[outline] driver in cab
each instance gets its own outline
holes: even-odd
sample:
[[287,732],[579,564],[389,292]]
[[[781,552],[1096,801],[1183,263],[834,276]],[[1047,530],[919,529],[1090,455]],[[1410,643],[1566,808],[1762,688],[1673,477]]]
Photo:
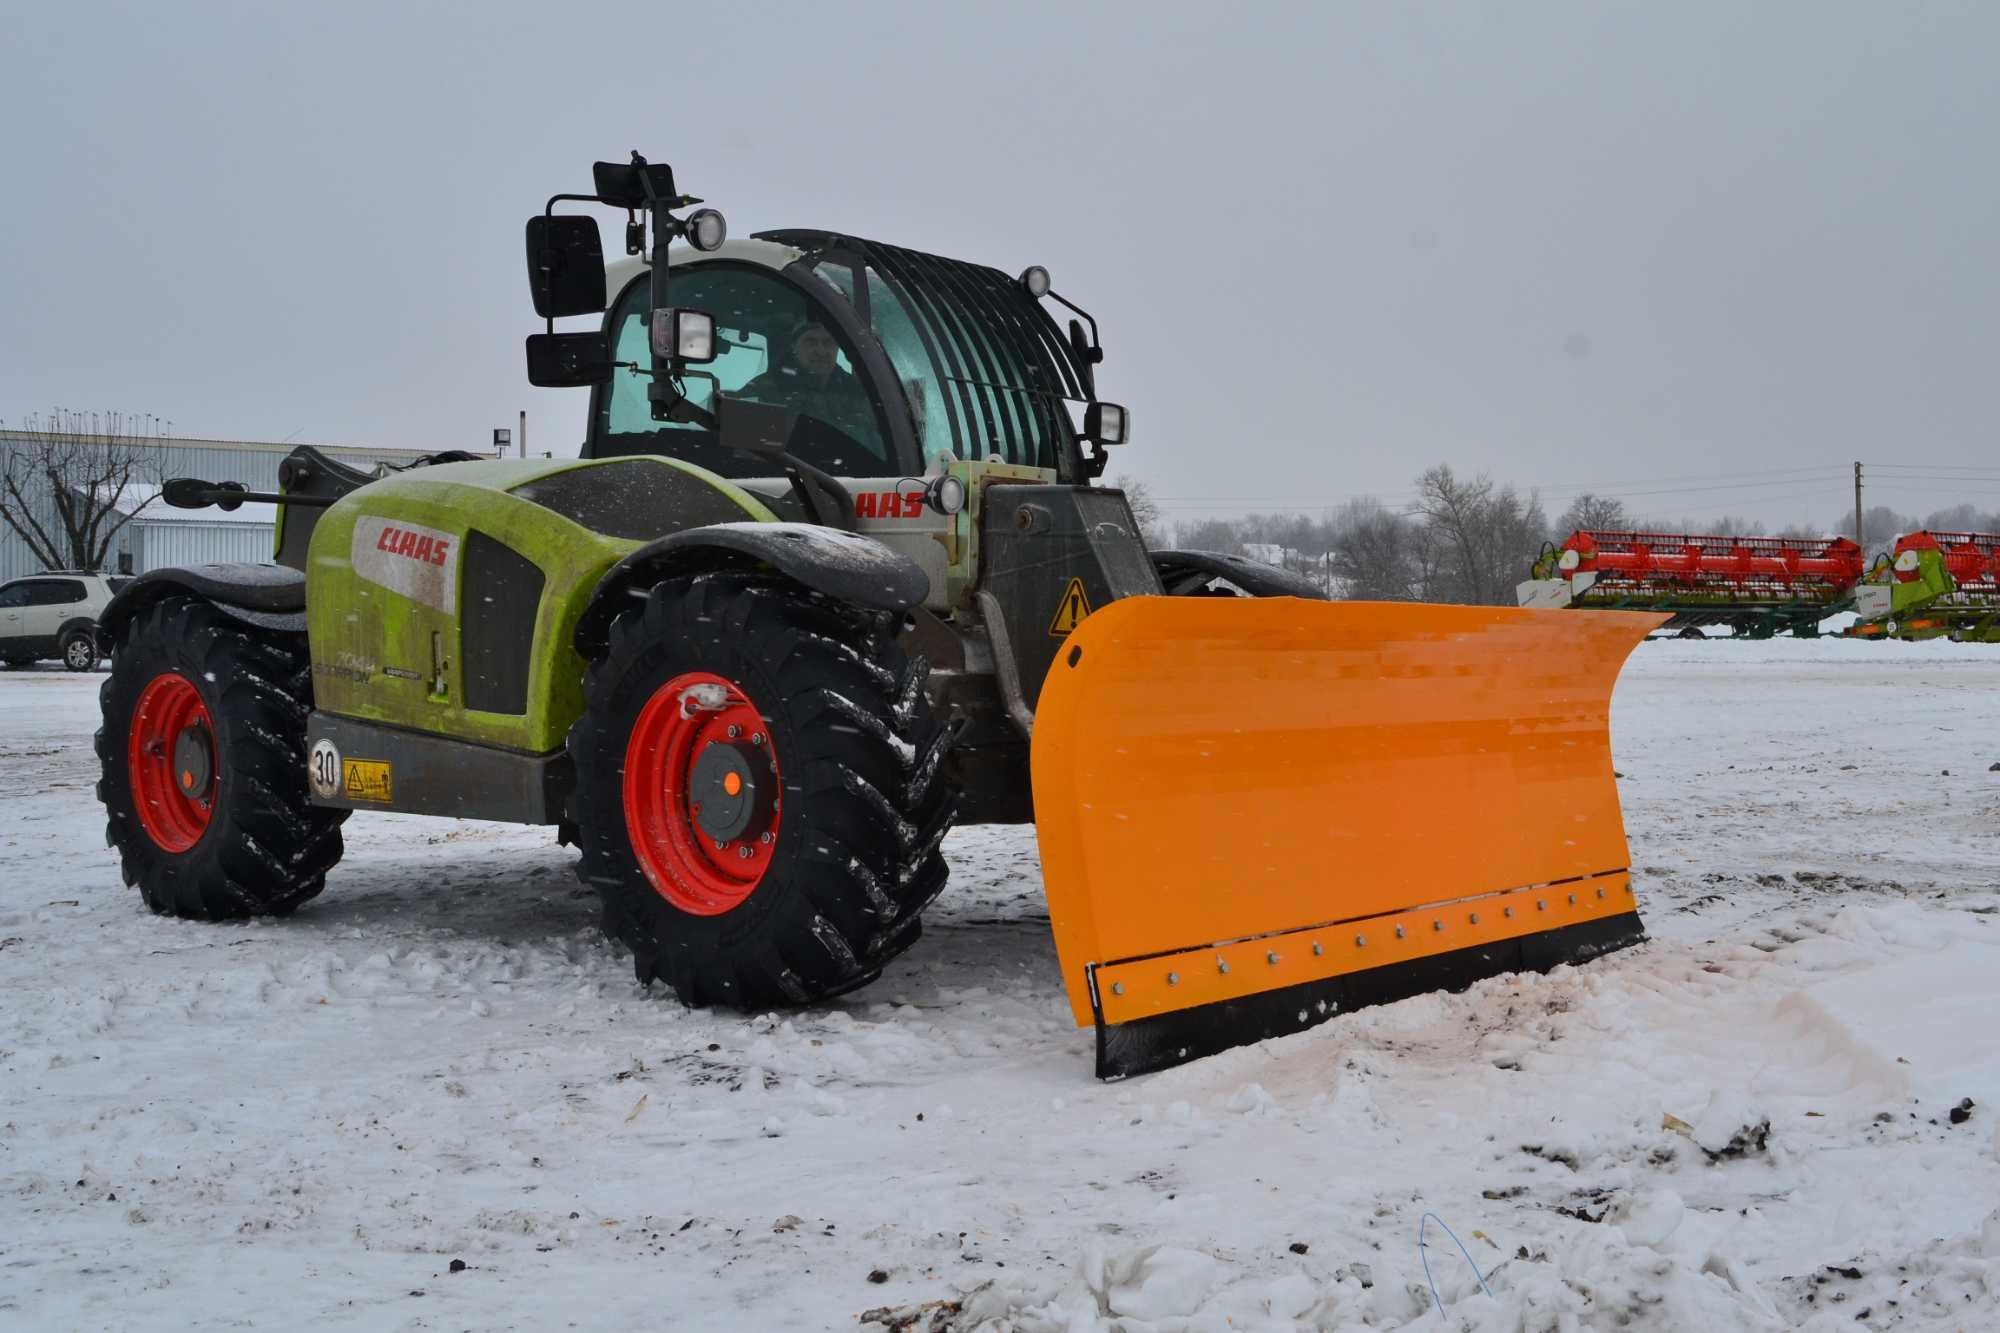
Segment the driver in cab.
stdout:
[[858,428],[866,432],[872,424],[872,414],[867,395],[856,376],[838,365],[838,345],[831,330],[809,322],[796,328],[788,337],[786,358],[745,384],[738,394],[764,403],[781,404],[799,415],[813,417],[851,432]]

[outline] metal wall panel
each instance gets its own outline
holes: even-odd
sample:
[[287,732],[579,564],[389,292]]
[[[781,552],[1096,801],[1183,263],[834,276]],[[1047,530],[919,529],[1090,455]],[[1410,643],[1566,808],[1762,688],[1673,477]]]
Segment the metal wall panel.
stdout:
[[127,548],[133,556],[133,572],[140,573],[153,569],[223,562],[269,562],[272,557],[276,526],[269,524],[214,524],[177,521],[150,523],[141,518],[128,525],[126,533],[131,539]]

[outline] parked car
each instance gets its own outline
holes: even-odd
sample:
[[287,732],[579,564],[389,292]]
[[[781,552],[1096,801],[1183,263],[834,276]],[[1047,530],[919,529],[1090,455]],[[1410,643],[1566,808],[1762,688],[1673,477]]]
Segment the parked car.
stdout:
[[0,663],[14,669],[41,659],[58,658],[71,671],[89,671],[96,667],[104,655],[97,634],[97,621],[114,594],[132,580],[129,576],[108,576],[70,571],[56,571],[0,583]]

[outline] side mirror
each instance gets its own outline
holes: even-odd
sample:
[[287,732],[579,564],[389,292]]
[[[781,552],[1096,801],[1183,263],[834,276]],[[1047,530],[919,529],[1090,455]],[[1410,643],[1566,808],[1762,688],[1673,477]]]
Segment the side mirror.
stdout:
[[596,219],[583,215],[540,216],[529,219],[526,229],[527,264],[536,315],[546,319],[601,312],[607,307],[606,280],[601,242]]
[[1129,413],[1127,409],[1115,404],[1098,401],[1088,404],[1085,414],[1084,436],[1104,446],[1124,444],[1129,440]]
[[1103,362],[1103,349],[1095,345],[1086,333],[1080,321],[1073,318],[1068,323],[1068,334],[1071,350],[1079,362],[1087,366],[1094,366]]
[[583,387],[606,383],[611,379],[613,369],[610,341],[602,331],[581,333],[539,334],[528,336],[526,346],[529,382],[536,387]]
[[769,404],[718,394],[716,403],[718,441],[726,447],[762,456],[782,455],[786,452],[791,428],[791,413],[785,406]]

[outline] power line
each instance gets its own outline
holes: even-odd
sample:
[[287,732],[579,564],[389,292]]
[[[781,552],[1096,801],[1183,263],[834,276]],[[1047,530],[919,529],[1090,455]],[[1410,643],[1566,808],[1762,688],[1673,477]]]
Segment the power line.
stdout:
[[[1543,493],[1559,491],[1567,492],[1615,494],[1636,486],[1655,486],[1683,482],[1714,483],[1675,488],[1690,491],[1730,488],[1739,485],[1780,485],[1792,480],[1803,481],[1846,476],[1848,466],[1844,465],[1820,465],[1715,474],[1699,474],[1612,482],[1496,483],[1516,490]],[[1159,497],[1161,503],[1201,502],[1206,503],[1301,503],[1295,495],[1287,493],[1263,493],[1259,494],[1220,496],[1212,495]],[[1664,490],[1639,493],[1673,493]]]

